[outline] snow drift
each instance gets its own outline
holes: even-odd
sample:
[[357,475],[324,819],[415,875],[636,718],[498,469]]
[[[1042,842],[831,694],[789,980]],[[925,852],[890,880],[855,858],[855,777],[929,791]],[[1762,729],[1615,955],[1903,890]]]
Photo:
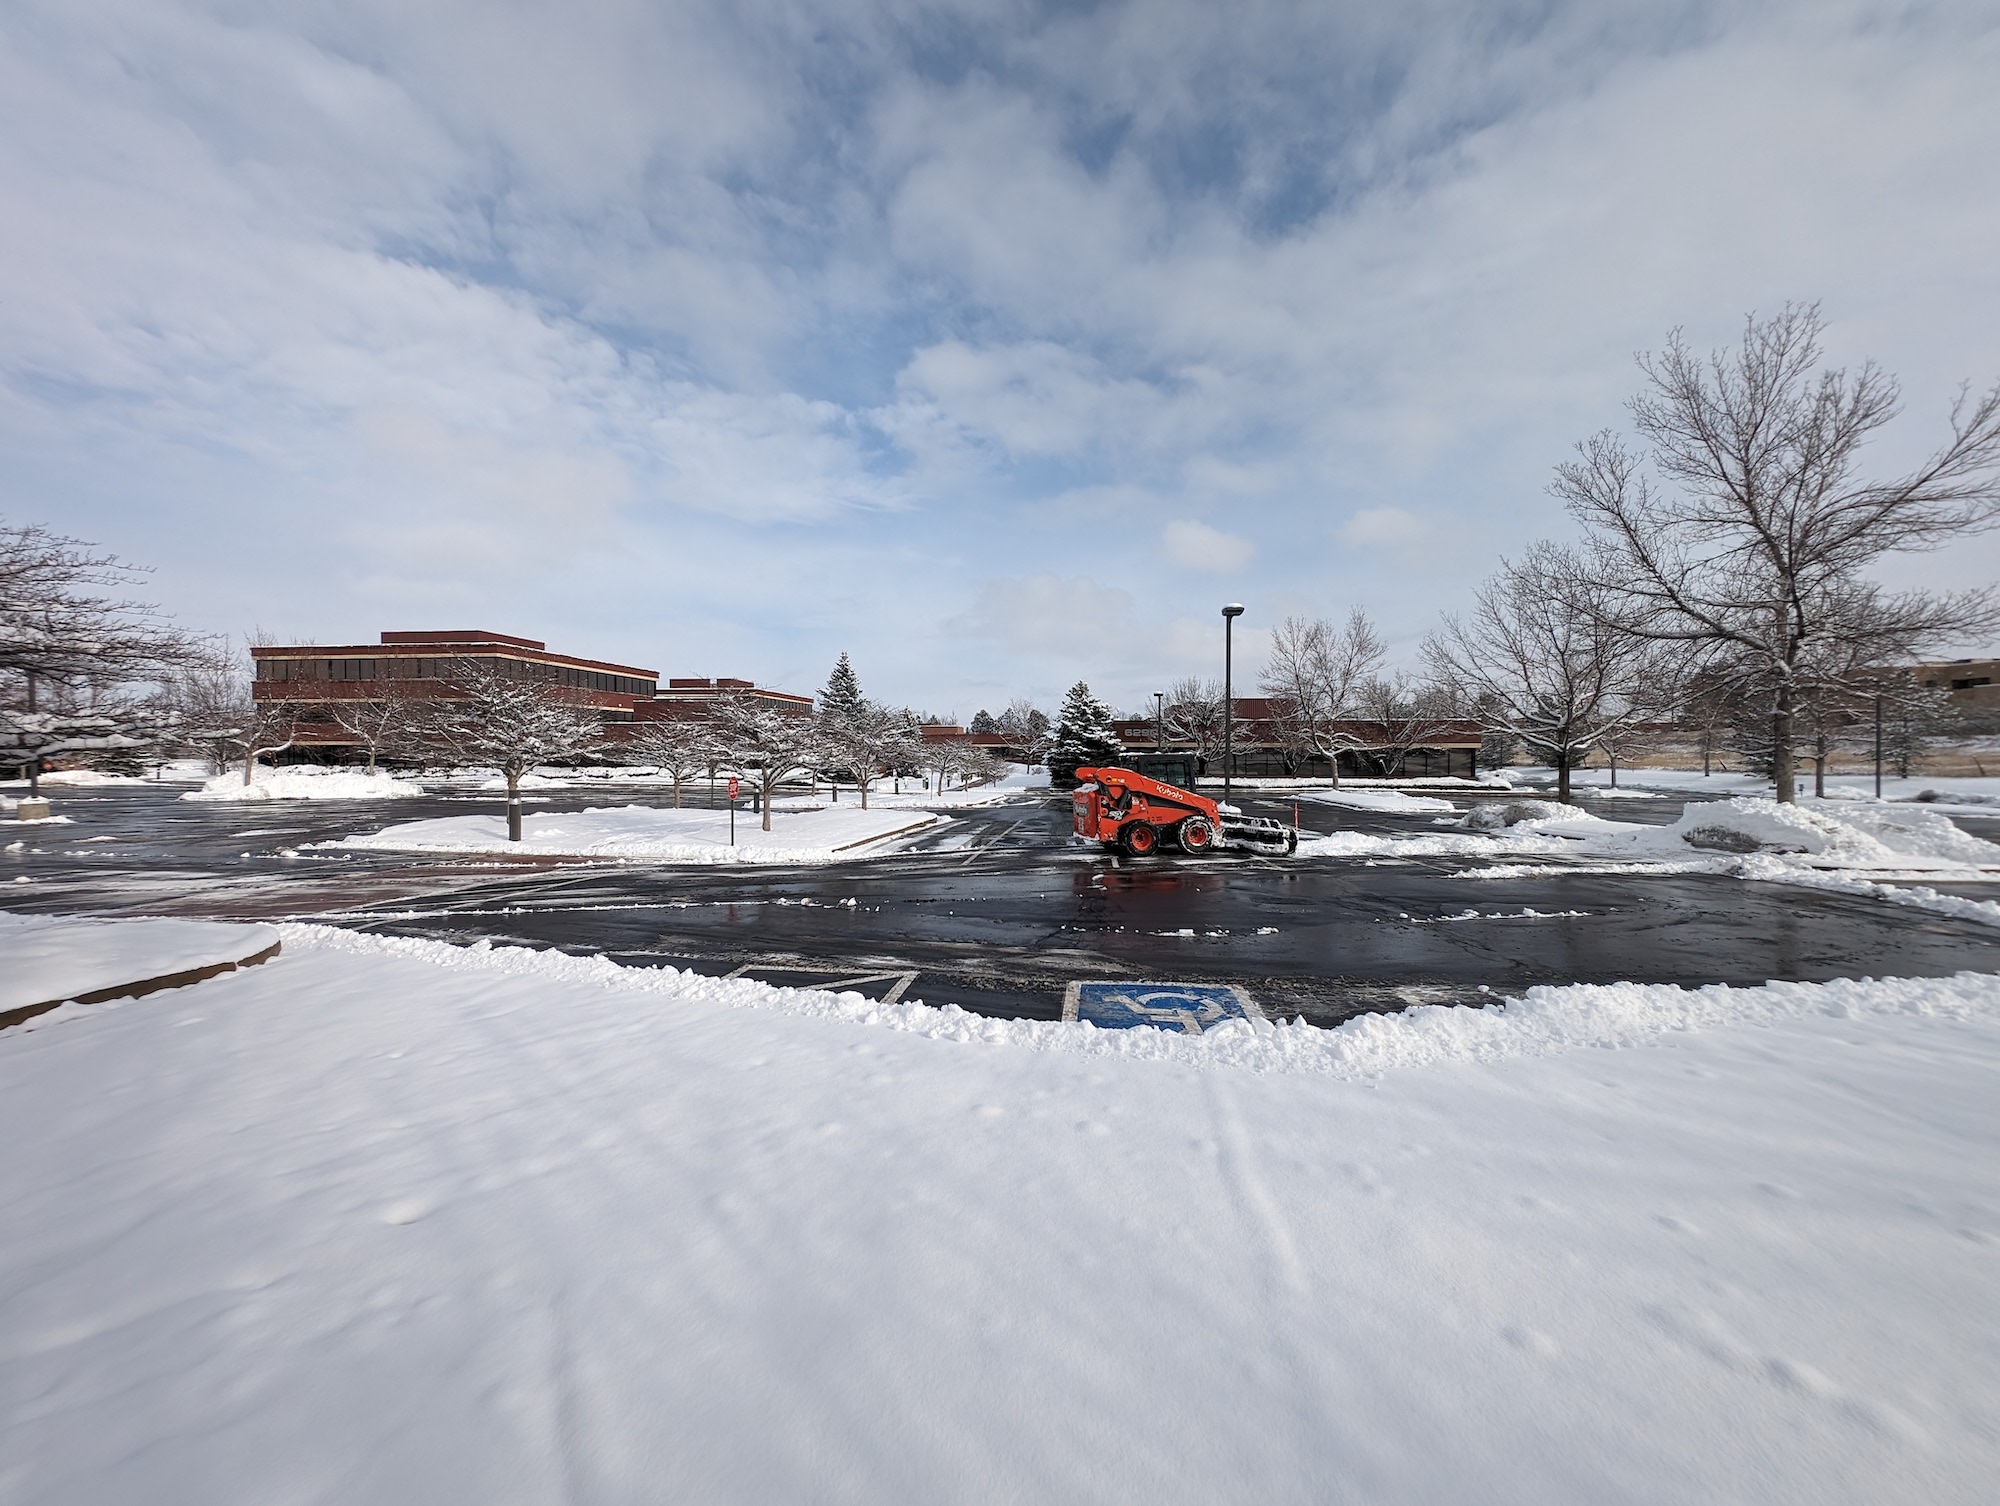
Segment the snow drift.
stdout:
[[180,798],[187,801],[358,800],[416,796],[425,793],[419,785],[379,772],[371,774],[363,770],[298,766],[269,769],[259,768],[251,785],[244,785],[240,769],[207,779],[200,790],[184,793]]

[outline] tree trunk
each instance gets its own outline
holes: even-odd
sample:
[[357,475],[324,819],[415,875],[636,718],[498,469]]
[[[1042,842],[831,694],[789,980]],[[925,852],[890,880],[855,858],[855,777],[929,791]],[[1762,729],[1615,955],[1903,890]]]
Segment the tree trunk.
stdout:
[[1786,686],[1780,691],[1771,720],[1772,740],[1772,768],[1775,800],[1782,804],[1796,804],[1796,785],[1792,743],[1794,715],[1790,687]]
[[1826,750],[1822,747],[1815,750],[1814,765],[1814,792],[1816,797],[1823,800],[1825,796],[1825,770],[1827,759]]
[[1610,772],[1610,788],[1617,789],[1617,776],[1618,766],[1615,753],[1607,750]]
[[507,786],[508,841],[517,843],[523,839],[522,816],[518,786],[520,771],[511,767],[504,770]]
[[1571,760],[1567,754],[1557,754],[1556,762],[1559,802],[1566,805],[1572,803],[1571,780]]
[[370,775],[377,773],[377,750],[374,744],[369,744],[367,770]]
[[673,776],[673,808],[677,810],[682,808],[682,778],[677,772]]
[[867,811],[870,779],[863,777],[858,780],[860,795],[861,808]]
[[768,780],[761,783],[762,831],[769,832],[772,826],[771,809],[776,784],[776,780]]
[[1710,777],[1711,751],[1711,736],[1705,732],[1702,739],[1701,749],[1702,755],[1702,772],[1704,778]]
[[257,752],[254,745],[247,745],[245,752],[245,761],[242,784],[246,789],[254,784],[254,770],[256,763]]

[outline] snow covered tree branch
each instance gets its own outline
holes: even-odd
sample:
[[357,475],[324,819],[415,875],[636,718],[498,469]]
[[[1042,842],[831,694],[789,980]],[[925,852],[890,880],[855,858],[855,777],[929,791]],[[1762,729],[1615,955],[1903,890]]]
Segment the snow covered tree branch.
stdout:
[[498,674],[472,659],[462,659],[453,666],[447,678],[456,696],[442,703],[429,725],[428,737],[435,750],[455,763],[497,767],[506,782],[509,841],[521,841],[522,825],[519,786],[522,775],[539,764],[567,762],[601,752],[604,728],[596,715],[565,697],[560,686],[541,680],[520,680]]

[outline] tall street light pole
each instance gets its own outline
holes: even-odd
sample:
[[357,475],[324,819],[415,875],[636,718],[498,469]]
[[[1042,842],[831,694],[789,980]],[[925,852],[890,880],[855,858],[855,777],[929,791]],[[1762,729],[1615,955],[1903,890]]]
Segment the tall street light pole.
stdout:
[[1223,760],[1224,766],[1223,804],[1231,802],[1233,747],[1233,621],[1246,610],[1242,605],[1231,603],[1221,608],[1225,624],[1225,708]]
[[1163,692],[1155,692],[1156,706],[1156,754],[1164,754],[1165,750],[1164,739]]

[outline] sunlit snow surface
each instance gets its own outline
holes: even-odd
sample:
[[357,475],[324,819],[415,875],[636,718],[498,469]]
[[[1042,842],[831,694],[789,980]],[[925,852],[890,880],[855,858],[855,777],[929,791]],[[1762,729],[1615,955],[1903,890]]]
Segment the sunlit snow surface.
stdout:
[[0,1253],[0,1497],[19,1503],[825,1501],[1986,1501],[2000,1458],[2000,1359],[1991,1319],[2000,1225],[2000,979],[1694,989],[1627,986],[1539,990],[1502,1008],[1374,1016],[1332,1032],[1234,1025],[1200,1038],[982,1018],[566,957],[287,928],[277,961],[133,1004],[67,1010],[0,1038],[0,1187],[9,1218]]
[[739,809],[732,824],[728,810],[676,809],[637,805],[527,815],[520,842],[510,841],[504,815],[471,815],[406,822],[320,846],[340,849],[557,856],[700,864],[755,863],[813,864],[881,851],[885,839],[935,827],[943,818],[897,806],[819,805],[793,800],[772,805],[772,830],[763,831],[761,815]]
[[299,766],[273,769],[259,767],[252,781],[245,783],[240,768],[208,779],[199,790],[181,795],[182,800],[210,802],[285,800],[366,800],[419,796],[425,792],[420,785],[379,772],[371,773],[364,769]]
[[238,962],[264,951],[279,940],[274,928],[177,919],[112,922],[83,918],[53,918],[0,912],[0,1012]]

